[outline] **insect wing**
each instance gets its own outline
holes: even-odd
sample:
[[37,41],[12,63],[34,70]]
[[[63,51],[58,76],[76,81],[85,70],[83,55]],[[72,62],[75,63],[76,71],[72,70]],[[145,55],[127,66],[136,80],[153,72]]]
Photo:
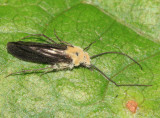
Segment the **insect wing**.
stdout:
[[10,54],[18,58],[19,59],[26,61],[37,63],[44,64],[54,64],[63,62],[64,63],[71,63],[72,61],[72,59],[67,55],[63,52],[67,49],[67,46],[62,44],[47,44],[31,42],[24,42],[21,41],[17,42],[9,42],[7,45],[7,49]]

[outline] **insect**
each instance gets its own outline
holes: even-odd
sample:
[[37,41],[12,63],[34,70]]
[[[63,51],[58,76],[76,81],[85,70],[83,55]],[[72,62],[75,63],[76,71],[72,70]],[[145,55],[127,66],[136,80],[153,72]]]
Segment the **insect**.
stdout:
[[98,71],[100,73],[108,80],[117,86],[150,86],[152,85],[134,84],[118,84],[111,79],[103,72],[95,66],[96,65],[91,64],[91,59],[95,58],[102,55],[112,53],[123,55],[129,58],[137,64],[142,68],[140,64],[132,58],[126,54],[119,52],[104,52],[90,57],[89,55],[85,50],[89,49],[92,44],[96,42],[94,42],[90,43],[84,50],[82,48],[75,46],[63,41],[57,36],[55,30],[54,33],[56,37],[59,41],[59,43],[56,42],[47,36],[43,34],[35,34],[29,35],[23,38],[24,39],[34,36],[37,36],[46,38],[46,40],[44,40],[48,43],[29,42],[20,41],[16,42],[8,42],[7,46],[7,50],[10,54],[19,59],[30,62],[42,64],[46,64],[51,65],[51,66],[44,68],[37,69],[33,70],[25,70],[18,72],[9,74],[7,77],[15,74],[26,73],[31,72],[48,69],[52,69],[43,73],[48,73],[53,71],[53,70],[72,69],[75,67],[80,66],[82,66],[90,69],[94,69]]

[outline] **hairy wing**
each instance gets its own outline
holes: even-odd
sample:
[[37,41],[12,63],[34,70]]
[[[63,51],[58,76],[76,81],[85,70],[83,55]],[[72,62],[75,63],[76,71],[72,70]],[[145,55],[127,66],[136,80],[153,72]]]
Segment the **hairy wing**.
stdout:
[[68,64],[72,62],[72,59],[67,55],[63,52],[67,49],[67,46],[62,44],[47,44],[31,42],[24,42],[20,41],[18,42],[9,42],[7,45],[7,49],[10,54],[18,58],[19,59],[26,61],[37,63],[44,64],[54,64],[63,62]]

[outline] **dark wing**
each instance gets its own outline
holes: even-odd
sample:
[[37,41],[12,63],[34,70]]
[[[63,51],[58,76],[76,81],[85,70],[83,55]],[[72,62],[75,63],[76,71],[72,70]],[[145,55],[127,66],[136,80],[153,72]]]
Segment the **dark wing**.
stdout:
[[32,42],[24,42],[21,41],[17,42],[9,42],[7,45],[7,49],[8,53],[9,53],[14,56],[18,58],[19,59],[26,61],[37,63],[44,64],[54,64],[63,62],[66,63],[71,63],[72,61],[72,59],[67,55],[63,52],[67,49],[67,46],[63,44],[47,44]]

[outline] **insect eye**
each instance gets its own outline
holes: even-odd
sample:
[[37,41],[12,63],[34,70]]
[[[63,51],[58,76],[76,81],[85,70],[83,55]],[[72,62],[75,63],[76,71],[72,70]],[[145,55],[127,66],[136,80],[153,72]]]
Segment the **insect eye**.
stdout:
[[78,57],[79,53],[78,52],[75,53]]

